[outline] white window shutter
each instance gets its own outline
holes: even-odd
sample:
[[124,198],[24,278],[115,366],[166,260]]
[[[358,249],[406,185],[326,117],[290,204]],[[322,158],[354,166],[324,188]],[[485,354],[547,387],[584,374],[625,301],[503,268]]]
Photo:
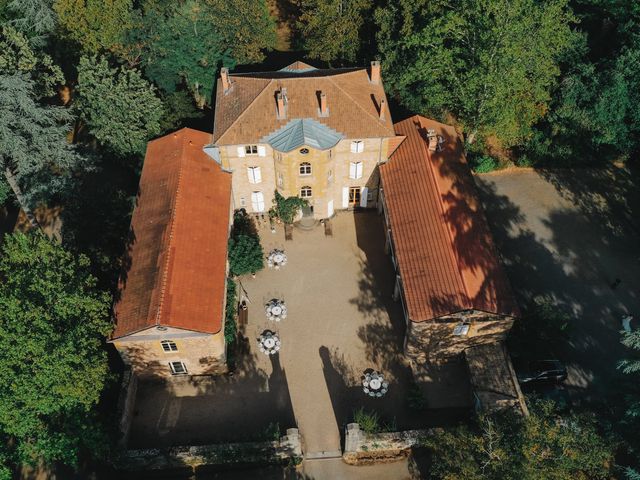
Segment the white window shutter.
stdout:
[[360,207],[366,208],[367,207],[368,187],[363,187],[361,192],[360,203]]
[[237,149],[237,153],[238,157],[245,157],[245,147],[243,146],[238,146]]
[[249,182],[250,183],[255,183],[253,171],[253,167],[247,167],[247,174]]
[[352,179],[356,179],[357,177],[357,164],[354,162],[350,162],[349,175],[350,178]]
[[362,178],[363,172],[363,164],[362,162],[358,162],[357,164],[356,162],[356,179]]
[[357,153],[359,153],[363,152],[364,148],[364,143],[363,141],[359,141],[357,144]]
[[253,211],[259,211],[258,208],[258,193],[261,193],[259,192],[252,192],[251,195],[252,207]]
[[263,157],[267,156],[266,155],[266,147],[262,145],[258,145],[258,156]]
[[349,207],[349,187],[343,187],[342,192],[342,208],[346,209],[347,208]]
[[352,141],[351,144],[351,152],[353,153],[357,153],[357,147],[358,149],[357,142],[353,141]]
[[254,179],[255,183],[260,183],[262,182],[261,175],[261,167],[254,167],[253,169],[254,175]]
[[333,216],[334,212],[334,202],[333,200],[329,200],[327,204],[327,217],[329,218]]
[[256,192],[257,194],[258,206],[258,210],[259,212],[263,212],[265,209],[264,196],[262,192]]

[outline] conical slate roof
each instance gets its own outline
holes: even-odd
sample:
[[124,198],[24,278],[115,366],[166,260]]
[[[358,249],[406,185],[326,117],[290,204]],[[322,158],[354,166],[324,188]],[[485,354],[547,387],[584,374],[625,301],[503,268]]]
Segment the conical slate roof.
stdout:
[[316,149],[323,150],[331,148],[337,144],[344,136],[325,125],[319,122],[309,118],[291,120],[284,126],[270,134],[262,138],[259,142],[270,144],[275,150],[286,153],[302,146],[309,146]]

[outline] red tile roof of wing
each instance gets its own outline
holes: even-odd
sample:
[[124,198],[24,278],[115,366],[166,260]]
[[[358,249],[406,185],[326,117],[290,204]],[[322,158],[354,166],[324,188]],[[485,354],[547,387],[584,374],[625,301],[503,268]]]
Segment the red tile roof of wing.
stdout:
[[[389,161],[380,168],[385,201],[387,205],[395,251],[403,284],[409,316],[414,321],[423,321],[463,310],[472,309],[507,315],[518,315],[518,309],[509,283],[496,251],[482,208],[477,197],[474,181],[465,159],[461,140],[453,127],[419,116],[415,116],[395,124],[397,134],[406,136]],[[426,129],[433,129],[445,139],[441,152],[429,152],[426,137]]]
[[130,267],[120,280],[121,296],[114,308],[116,327],[112,337],[116,338],[157,325],[161,325],[214,334],[221,330],[225,292],[227,248],[230,209],[231,175],[221,170],[218,164],[203,152],[203,147],[211,142],[210,134],[186,128],[149,142],[141,177],[137,205],[133,214],[131,228],[132,243],[128,253]]
[[[325,69],[301,70],[296,71],[284,71],[230,74],[231,88],[226,94],[219,79],[217,86],[213,140],[217,145],[232,145],[256,142],[296,118],[311,118],[350,138],[395,137],[393,124],[388,112],[383,119],[379,119],[379,110],[382,99],[388,104],[382,83],[374,84],[369,81],[369,71],[363,68]],[[279,120],[276,115],[276,94],[283,87],[287,89],[287,118]],[[326,94],[329,116],[323,117],[318,116],[319,102],[319,91]],[[288,68],[297,66],[293,63]]]

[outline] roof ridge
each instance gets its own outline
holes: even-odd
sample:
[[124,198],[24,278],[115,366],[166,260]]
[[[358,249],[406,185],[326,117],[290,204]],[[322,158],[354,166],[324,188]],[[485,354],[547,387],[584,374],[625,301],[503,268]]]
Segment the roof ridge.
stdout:
[[181,146],[178,159],[179,163],[178,176],[175,197],[175,201],[171,213],[168,231],[169,238],[167,244],[167,251],[165,263],[162,268],[162,274],[158,305],[155,322],[156,326],[158,326],[160,321],[167,283],[168,279],[169,263],[171,259],[171,253],[174,236],[174,232],[176,221],[176,215],[180,199],[181,187],[183,175],[184,163],[184,155],[186,136],[183,132],[179,131],[175,134],[181,133],[182,137]]
[[[337,83],[335,82],[331,76],[325,77],[330,81],[350,99],[352,100],[352,103],[356,104],[360,110],[364,111],[368,115],[378,121],[381,119],[373,115],[361,106],[359,102],[354,98],[345,90]],[[391,127],[393,130],[393,123],[391,122]],[[353,71],[359,71],[358,69]],[[348,73],[353,73],[351,72],[345,72]],[[384,89],[383,94],[384,96]],[[385,99],[386,103],[386,97]],[[394,133],[395,135],[395,130]]]
[[[473,306],[473,305],[465,277],[462,271],[460,263],[456,257],[457,255],[457,251],[452,233],[445,215],[443,200],[443,195],[438,183],[436,176],[435,168],[431,157],[431,153],[427,147],[425,141],[419,131],[419,134],[421,147],[426,154],[428,166],[431,172],[431,178],[435,185],[438,201],[438,206],[445,228],[447,237],[451,246],[450,253],[460,277],[461,283],[463,287],[466,298],[467,304]],[[420,120],[420,128],[424,128],[422,121],[423,117],[420,115],[416,115]]]
[[[230,123],[223,133],[222,132],[215,143],[219,143],[224,136],[239,120],[251,107],[264,92],[267,88],[275,79],[269,79],[269,80],[262,89],[253,99],[242,111],[235,119],[234,121]],[[214,113],[214,123],[216,116]],[[215,124],[214,127],[215,130]]]

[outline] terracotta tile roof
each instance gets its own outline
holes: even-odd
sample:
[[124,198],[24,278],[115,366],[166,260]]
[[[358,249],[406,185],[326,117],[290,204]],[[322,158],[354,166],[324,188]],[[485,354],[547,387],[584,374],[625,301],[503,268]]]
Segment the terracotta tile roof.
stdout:
[[130,266],[120,279],[121,295],[114,308],[116,326],[113,339],[156,325],[162,325],[215,334],[221,328],[225,292],[227,245],[230,209],[231,175],[222,171],[217,163],[205,154],[201,148],[212,140],[210,134],[186,128],[148,143],[141,179],[138,198],[131,225],[132,244],[129,249]]
[[[388,162],[380,168],[385,201],[390,219],[393,242],[403,284],[409,316],[412,321],[423,321],[463,310],[471,309],[507,315],[518,315],[518,309],[507,278],[498,256],[480,204],[477,198],[474,181],[464,157],[461,139],[452,127],[417,115],[395,125],[396,132],[407,137],[395,151]],[[444,140],[441,152],[429,152],[426,136],[427,129],[434,129]]]
[[[368,70],[363,68],[333,69],[304,69],[305,64],[295,62],[284,70],[262,73],[230,74],[231,88],[225,93],[219,78],[217,86],[213,142],[218,145],[231,145],[255,142],[287,124],[292,119],[310,118],[324,124],[348,138],[363,138],[394,137],[395,133],[388,109],[383,120],[379,118],[380,101],[386,98],[382,84],[370,83]],[[276,119],[276,92],[285,87],[288,100],[286,119]],[[319,92],[326,93],[329,116],[319,117]]]

